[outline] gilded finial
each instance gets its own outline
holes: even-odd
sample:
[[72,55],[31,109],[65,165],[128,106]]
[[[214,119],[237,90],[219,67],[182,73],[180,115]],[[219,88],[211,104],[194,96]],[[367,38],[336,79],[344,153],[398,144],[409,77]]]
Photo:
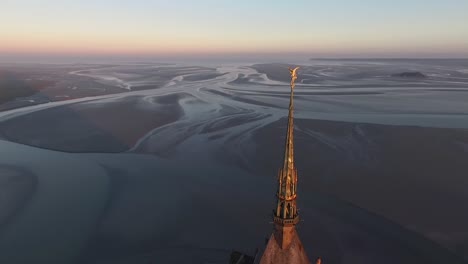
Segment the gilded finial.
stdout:
[[294,89],[295,85],[295,82],[297,78],[297,70],[301,67],[295,67],[297,68],[292,69],[294,68],[288,68],[290,72],[291,80],[291,89]]

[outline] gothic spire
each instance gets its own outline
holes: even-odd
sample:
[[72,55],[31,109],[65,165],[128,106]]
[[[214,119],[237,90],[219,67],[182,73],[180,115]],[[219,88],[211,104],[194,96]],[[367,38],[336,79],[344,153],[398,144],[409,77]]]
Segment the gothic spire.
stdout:
[[283,165],[279,172],[278,179],[277,204],[273,217],[276,224],[283,226],[289,226],[297,224],[299,219],[296,204],[297,176],[297,171],[294,164],[294,141],[293,143],[294,122],[293,115],[294,103],[293,99],[294,93],[295,82],[297,78],[297,71],[299,67],[290,70],[291,78],[290,89],[291,87],[287,130]]
[[289,69],[291,73],[291,81],[290,86],[291,90],[290,95],[289,111],[288,118],[288,124],[286,137],[285,148],[283,168],[283,172],[295,168],[294,163],[294,143],[293,139],[294,125],[293,113],[294,107],[294,93],[295,81],[297,78],[297,71],[298,67],[294,69]]
[[286,136],[284,158],[282,167],[279,171],[278,178],[277,203],[276,207],[273,211],[274,229],[273,233],[267,243],[265,248],[261,253],[257,255],[262,257],[257,259],[253,263],[268,264],[278,264],[282,263],[297,264],[311,264],[297,233],[295,227],[299,220],[296,202],[297,180],[297,171],[294,164],[294,149],[293,134],[294,130],[293,109],[294,107],[293,96],[298,67],[290,69],[291,77],[290,89],[291,87],[287,132]]

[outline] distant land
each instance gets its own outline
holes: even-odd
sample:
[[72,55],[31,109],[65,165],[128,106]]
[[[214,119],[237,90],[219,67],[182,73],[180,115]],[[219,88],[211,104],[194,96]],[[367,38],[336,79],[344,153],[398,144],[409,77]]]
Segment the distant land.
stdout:
[[392,75],[393,77],[408,78],[412,78],[419,79],[426,78],[428,77],[424,74],[416,71],[417,72],[407,72],[397,73]]
[[362,60],[373,61],[371,60],[380,61],[388,60],[391,61],[428,61],[432,60],[436,61],[445,60],[449,60],[453,61],[460,60],[468,60],[468,56],[467,58],[429,58],[431,57],[423,58],[425,57],[417,58],[407,58],[403,57],[399,58],[389,58],[381,57],[383,58],[373,57],[345,57],[341,58],[337,57],[338,58],[328,57],[318,57],[314,58],[310,58],[310,60],[331,60],[340,61],[338,60],[345,61]]

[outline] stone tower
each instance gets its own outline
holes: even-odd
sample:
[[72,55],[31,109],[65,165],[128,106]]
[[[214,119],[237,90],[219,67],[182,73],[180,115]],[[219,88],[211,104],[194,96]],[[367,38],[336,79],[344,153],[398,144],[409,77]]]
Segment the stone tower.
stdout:
[[270,237],[263,252],[258,253],[255,263],[266,264],[287,263],[289,264],[310,263],[297,233],[295,227],[299,220],[296,202],[297,196],[297,180],[298,182],[297,171],[294,162],[294,144],[293,137],[294,127],[293,112],[294,104],[293,100],[295,81],[297,78],[297,68],[290,69],[291,75],[291,88],[287,131],[285,145],[284,159],[282,167],[279,171],[278,179],[277,202],[273,212],[274,231]]

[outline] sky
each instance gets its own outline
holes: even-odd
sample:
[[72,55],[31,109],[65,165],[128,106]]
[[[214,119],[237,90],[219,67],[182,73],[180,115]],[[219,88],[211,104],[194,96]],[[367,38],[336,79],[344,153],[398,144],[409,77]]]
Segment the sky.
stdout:
[[298,54],[311,57],[434,57],[468,58],[468,0],[280,0],[73,0],[0,0],[0,56],[151,56],[201,56],[235,54]]

